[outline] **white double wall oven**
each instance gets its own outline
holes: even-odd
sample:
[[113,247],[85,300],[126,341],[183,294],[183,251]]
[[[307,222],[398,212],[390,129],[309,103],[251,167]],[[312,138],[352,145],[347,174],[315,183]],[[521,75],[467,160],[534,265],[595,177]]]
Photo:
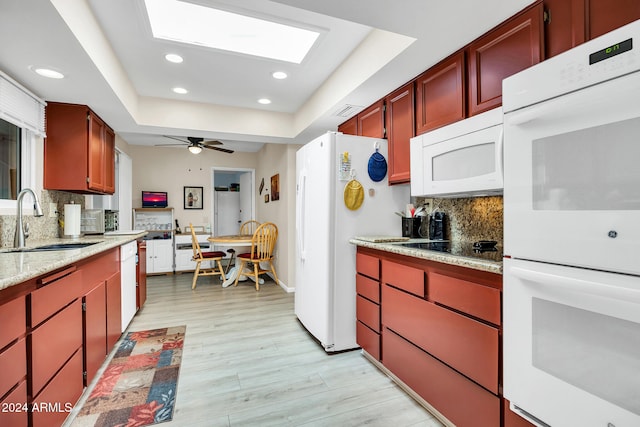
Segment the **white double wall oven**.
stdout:
[[628,427],[640,425],[640,22],[639,20],[506,79],[503,84],[504,148],[504,396],[510,400],[513,410],[538,426],[569,427]]

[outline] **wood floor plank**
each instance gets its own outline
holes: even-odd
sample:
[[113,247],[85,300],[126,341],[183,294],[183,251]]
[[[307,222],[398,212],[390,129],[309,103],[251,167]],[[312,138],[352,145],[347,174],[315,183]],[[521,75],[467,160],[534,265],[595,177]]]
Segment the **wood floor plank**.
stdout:
[[297,320],[294,313],[294,295],[286,293],[269,279],[256,293],[253,282],[223,289],[216,278],[199,281],[196,290],[191,290],[191,274],[172,276],[152,276],[147,279],[148,298],[144,308],[137,313],[127,330],[134,331],[170,326],[187,325],[173,420],[162,424],[168,426],[201,426],[226,427],[249,426],[382,426],[443,427],[427,411],[407,395],[385,375],[365,359],[358,350],[329,355],[312,338]]

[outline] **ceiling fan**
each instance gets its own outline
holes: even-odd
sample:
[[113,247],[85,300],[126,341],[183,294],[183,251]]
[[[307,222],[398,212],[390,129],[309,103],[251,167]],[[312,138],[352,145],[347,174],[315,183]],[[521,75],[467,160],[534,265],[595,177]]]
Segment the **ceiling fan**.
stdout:
[[156,146],[179,145],[187,144],[189,151],[194,154],[197,154],[201,152],[203,148],[220,151],[227,153],[232,153],[235,151],[220,147],[223,143],[217,140],[204,141],[204,138],[198,137],[186,137],[186,141],[182,138],[172,136],[164,135],[164,137],[176,140],[181,142],[183,144],[159,144]]

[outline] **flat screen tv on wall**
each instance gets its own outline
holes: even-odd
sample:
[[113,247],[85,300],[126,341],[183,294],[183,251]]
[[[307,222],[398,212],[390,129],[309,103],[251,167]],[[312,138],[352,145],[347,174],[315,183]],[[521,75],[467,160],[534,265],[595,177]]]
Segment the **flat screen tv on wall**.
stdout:
[[168,206],[167,201],[167,192],[142,191],[142,208],[164,208]]

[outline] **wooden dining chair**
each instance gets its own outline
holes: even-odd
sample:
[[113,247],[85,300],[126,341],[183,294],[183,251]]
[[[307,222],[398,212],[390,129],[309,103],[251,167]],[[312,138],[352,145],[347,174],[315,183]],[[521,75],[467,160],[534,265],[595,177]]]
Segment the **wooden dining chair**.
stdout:
[[[249,220],[242,223],[240,227],[239,234],[242,235],[253,235],[256,229],[261,223],[255,220]],[[226,250],[228,254],[229,252],[230,256],[226,266],[225,274],[227,274],[231,265],[235,263],[236,253],[236,249],[232,248]]]
[[[273,263],[273,255],[278,235],[278,228],[274,223],[266,222],[257,227],[253,235],[250,252],[237,255],[237,258],[240,263],[238,272],[233,286],[237,286],[238,280],[248,262],[253,264],[253,276],[255,280],[256,291],[259,291],[259,276],[271,272],[276,283],[279,283],[277,277]],[[260,265],[261,262],[269,262],[270,269],[263,269]],[[247,271],[244,275],[251,276],[252,274]]]
[[[191,231],[193,254],[192,260],[196,262],[196,267],[193,278],[192,289],[196,289],[197,278],[201,276],[213,276],[218,275],[222,276],[222,281],[226,280],[225,273],[222,266],[221,260],[225,257],[225,253],[221,251],[213,251],[203,252],[201,248],[192,224],[190,222],[189,227]],[[201,263],[207,261],[211,261],[211,268],[202,268]]]
[[261,224],[259,221],[255,220],[250,220],[243,222],[240,227],[240,234],[243,235],[253,235],[256,230]]

